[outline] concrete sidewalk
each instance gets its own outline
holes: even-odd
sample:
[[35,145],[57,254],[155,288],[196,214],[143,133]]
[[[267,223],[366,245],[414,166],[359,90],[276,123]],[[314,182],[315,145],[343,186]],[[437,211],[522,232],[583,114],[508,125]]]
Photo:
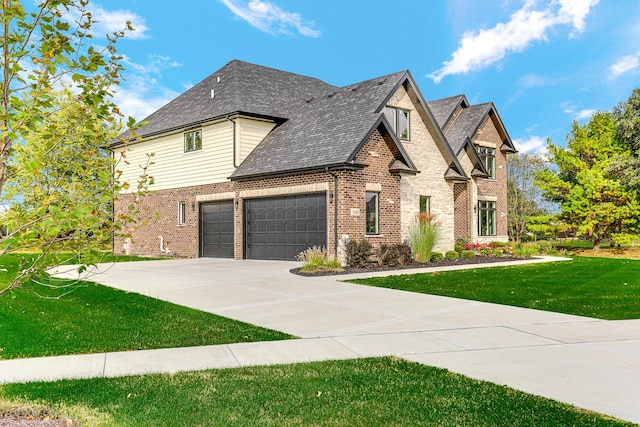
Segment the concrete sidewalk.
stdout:
[[197,259],[174,261],[122,263],[101,270],[92,280],[303,337],[299,340],[68,356],[0,361],[0,382],[16,382],[168,372],[393,355],[497,383],[631,421],[640,422],[640,321],[604,321],[555,313],[363,286],[339,282],[337,277],[305,278],[287,273],[296,263]]

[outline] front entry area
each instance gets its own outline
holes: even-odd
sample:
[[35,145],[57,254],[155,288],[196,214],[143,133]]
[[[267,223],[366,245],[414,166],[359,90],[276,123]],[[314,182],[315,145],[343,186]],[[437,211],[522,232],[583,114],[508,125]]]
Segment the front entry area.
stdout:
[[317,246],[326,246],[327,237],[326,198],[326,193],[313,193],[296,195],[245,200],[245,248],[244,257],[248,259],[287,260],[295,260],[297,254],[310,247]]
[[200,257],[234,258],[234,209],[232,200],[227,201],[208,202],[200,204]]

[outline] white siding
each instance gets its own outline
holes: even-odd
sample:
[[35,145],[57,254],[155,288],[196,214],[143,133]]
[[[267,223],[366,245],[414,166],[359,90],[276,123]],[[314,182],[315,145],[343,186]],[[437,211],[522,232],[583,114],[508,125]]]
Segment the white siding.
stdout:
[[267,135],[275,126],[276,123],[264,121],[245,118],[236,119],[237,126],[236,130],[237,134],[237,153],[236,164],[240,165],[255,148]]
[[[224,182],[234,172],[233,161],[233,135],[232,124],[229,120],[202,127],[202,149],[185,153],[183,143],[184,131],[128,145],[124,150],[128,164],[121,159],[115,169],[123,171],[121,182],[129,182],[134,189],[141,173],[141,167],[147,163],[147,154],[154,153],[152,160],[154,164],[149,167],[148,172],[154,179],[154,183],[150,188],[154,190],[160,190],[213,183]],[[115,160],[120,159],[123,148],[115,150]]]

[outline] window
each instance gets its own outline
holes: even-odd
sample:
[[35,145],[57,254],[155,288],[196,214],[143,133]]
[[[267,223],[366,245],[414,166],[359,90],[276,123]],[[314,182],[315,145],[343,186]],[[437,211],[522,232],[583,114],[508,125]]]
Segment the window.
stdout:
[[428,196],[420,196],[419,203],[419,212],[421,213],[425,213],[430,215],[430,197]]
[[392,126],[394,131],[400,140],[410,140],[410,111],[396,108],[392,107],[384,107],[384,113],[387,119]]
[[489,179],[496,179],[496,150],[493,148],[482,147],[478,146],[478,153],[489,175]]
[[184,202],[179,202],[178,205],[178,225],[184,225],[186,222],[186,203]]
[[196,130],[194,131],[188,132],[184,134],[184,152],[189,152],[202,149],[202,130]]
[[496,201],[478,201],[478,232],[480,236],[496,236]]
[[373,192],[366,192],[366,234],[379,234],[379,193]]

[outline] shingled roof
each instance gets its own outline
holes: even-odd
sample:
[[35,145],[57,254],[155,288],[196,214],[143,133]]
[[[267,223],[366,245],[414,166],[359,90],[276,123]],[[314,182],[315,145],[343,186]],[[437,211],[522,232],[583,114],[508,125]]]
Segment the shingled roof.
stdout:
[[[440,127],[445,130],[445,135],[451,147],[456,154],[460,153],[468,140],[474,136],[487,115],[490,115],[499,131],[503,134],[503,144],[501,150],[509,152],[514,152],[516,151],[510,138],[496,111],[495,107],[492,102],[474,105],[470,105],[464,94],[451,97],[427,102]],[[459,107],[461,107],[456,117],[455,114]]]
[[[391,96],[403,85],[419,104],[418,109],[424,121],[432,123],[438,145],[444,157],[450,164],[450,169],[442,174],[448,179],[467,179],[456,157],[408,71],[395,73],[343,87],[335,87],[317,79],[240,61],[235,59],[146,118],[143,126],[136,130],[136,137],[144,139],[168,132],[189,128],[238,114],[274,119],[277,125],[232,174],[231,179],[243,179],[276,174],[297,172],[329,167],[342,167],[353,165],[357,152],[375,130],[381,132],[396,160],[388,167],[395,172],[416,173],[415,167],[385,118],[382,109]],[[113,142],[115,146],[122,140],[131,137],[126,133]]]
[[[317,79],[236,60],[233,60],[143,120],[145,125],[135,131],[137,137],[147,137],[209,121],[233,113],[248,113],[258,116],[284,119],[292,116],[299,101],[330,92],[333,87]],[[121,137],[127,139],[130,135],[126,133]]]

